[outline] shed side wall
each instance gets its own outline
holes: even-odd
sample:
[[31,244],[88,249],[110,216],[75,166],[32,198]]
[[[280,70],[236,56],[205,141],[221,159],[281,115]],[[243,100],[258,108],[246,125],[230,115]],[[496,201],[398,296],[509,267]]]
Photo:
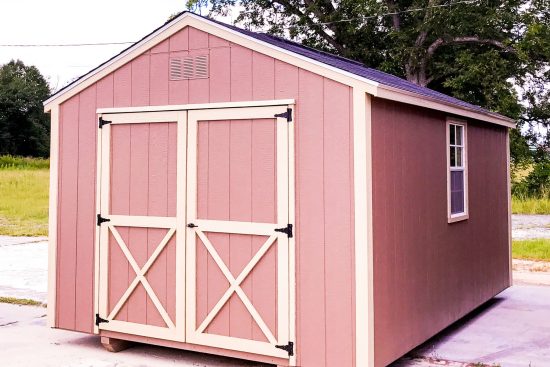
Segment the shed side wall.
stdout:
[[[354,303],[353,214],[353,165],[351,88],[346,86],[234,44],[192,28],[186,28],[132,61],[61,105],[58,250],[57,327],[86,332],[93,332],[93,264],[95,225],[94,221],[96,120],[95,109],[101,107],[119,107],[295,98],[296,102],[296,211],[297,353],[299,366],[354,366],[354,335],[355,313]],[[210,54],[210,77],[206,79],[171,81],[168,76],[168,57],[191,54]]]
[[372,113],[374,268],[375,366],[385,366],[477,307],[509,286],[509,271],[506,128],[470,120],[467,125],[469,180],[469,220],[447,224],[446,114],[434,111],[373,98]]

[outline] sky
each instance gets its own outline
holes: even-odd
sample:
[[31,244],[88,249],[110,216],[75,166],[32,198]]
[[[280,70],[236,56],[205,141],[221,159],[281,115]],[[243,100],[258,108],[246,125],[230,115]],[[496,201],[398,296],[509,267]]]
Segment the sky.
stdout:
[[[184,11],[185,0],[95,0],[91,1],[71,0],[2,0],[0,10],[0,45],[13,44],[62,44],[112,42],[135,42],[167,21],[170,15]],[[128,45],[68,47],[8,47],[0,46],[0,66],[14,59],[20,59],[26,64],[36,66],[47,79],[54,91],[59,89],[77,77],[87,72],[127,47]]]

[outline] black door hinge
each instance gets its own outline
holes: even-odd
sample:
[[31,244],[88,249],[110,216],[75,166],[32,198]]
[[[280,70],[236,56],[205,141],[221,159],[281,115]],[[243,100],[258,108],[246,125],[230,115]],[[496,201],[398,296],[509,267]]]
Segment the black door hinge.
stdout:
[[292,224],[288,224],[286,227],[280,228],[275,229],[276,232],[281,232],[287,234],[288,237],[291,238],[293,237],[293,226]]
[[104,125],[109,124],[110,124],[113,122],[111,121],[104,120],[102,117],[99,117],[99,128],[101,129]]
[[100,323],[108,323],[109,321],[100,317],[99,314],[96,314],[95,317],[95,325],[98,326],[99,326]]
[[279,114],[275,114],[274,117],[286,118],[288,122],[291,122],[292,120],[292,110],[291,108],[287,108],[287,111]]
[[287,345],[276,345],[275,347],[279,349],[281,349],[287,352],[288,352],[289,357],[294,355],[294,347],[293,349],[294,343],[290,341]]
[[110,220],[110,219],[102,217],[100,214],[97,214],[97,226],[101,226],[101,224],[105,222],[109,222]]

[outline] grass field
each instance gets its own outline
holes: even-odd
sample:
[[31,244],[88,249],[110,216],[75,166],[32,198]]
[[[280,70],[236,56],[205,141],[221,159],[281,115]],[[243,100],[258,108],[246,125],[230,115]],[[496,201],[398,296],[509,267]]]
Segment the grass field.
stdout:
[[512,197],[512,214],[550,214],[550,198],[524,198]]
[[550,239],[534,239],[532,240],[514,240],[512,244],[512,257],[516,259],[550,261]]
[[48,209],[49,165],[48,159],[24,158],[8,156],[0,156],[0,235],[25,236],[48,236]]

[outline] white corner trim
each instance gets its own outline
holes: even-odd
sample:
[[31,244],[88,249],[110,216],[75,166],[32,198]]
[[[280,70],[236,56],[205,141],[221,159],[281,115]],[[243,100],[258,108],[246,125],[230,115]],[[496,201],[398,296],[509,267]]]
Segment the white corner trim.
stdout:
[[59,150],[59,106],[55,105],[51,110],[50,151],[49,209],[48,242],[48,281],[47,304],[47,323],[48,327],[52,328],[56,326],[56,297],[57,263],[57,242],[58,204]]
[[371,142],[371,98],[361,86],[355,86],[353,90],[353,116],[354,176],[354,192],[355,264],[356,336],[356,366],[374,366],[374,329],[373,284],[372,201],[372,165]]

